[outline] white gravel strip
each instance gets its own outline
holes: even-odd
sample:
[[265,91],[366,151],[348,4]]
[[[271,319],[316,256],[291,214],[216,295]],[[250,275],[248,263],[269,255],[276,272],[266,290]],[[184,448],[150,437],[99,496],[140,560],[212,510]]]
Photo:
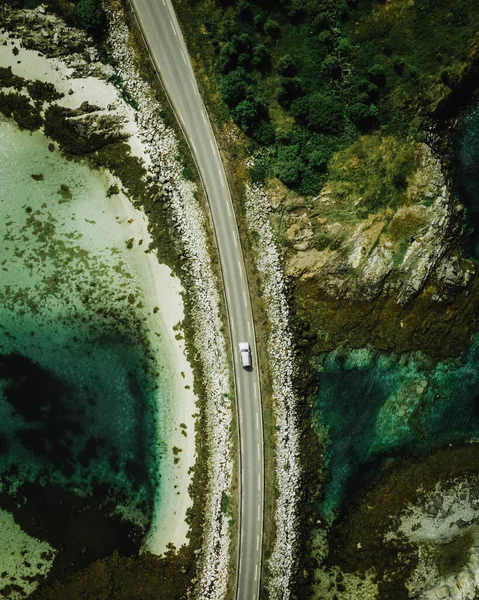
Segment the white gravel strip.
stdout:
[[232,414],[226,346],[219,309],[219,299],[207,244],[205,219],[202,208],[194,196],[195,185],[182,177],[182,166],[178,161],[178,142],[173,131],[165,126],[160,117],[158,102],[154,100],[151,88],[141,77],[134,51],[128,44],[129,32],[121,13],[118,9],[108,11],[109,29],[109,42],[111,53],[117,64],[116,70],[122,79],[125,88],[138,104],[136,119],[139,136],[152,163],[148,167],[154,180],[159,180],[167,194],[170,209],[177,233],[180,237],[186,259],[184,270],[184,283],[194,307],[193,315],[195,336],[194,342],[203,367],[206,394],[209,461],[209,489],[207,493],[203,551],[198,556],[197,577],[192,595],[205,600],[219,600],[225,598],[229,568],[230,535],[228,521],[229,515],[222,512],[221,503],[223,494],[230,495],[233,469],[230,438]]
[[285,290],[286,285],[280,258],[269,219],[271,206],[262,187],[258,185],[248,185],[246,191],[246,215],[249,226],[258,235],[255,249],[258,257],[257,267],[262,275],[264,283],[264,296],[270,327],[268,342],[268,354],[272,371],[274,403],[277,429],[276,466],[278,493],[276,512],[276,539],[269,562],[269,600],[289,600],[291,596],[291,582],[296,566],[296,552],[298,513],[298,496],[300,480],[299,438],[296,409],[297,400],[293,386],[293,379],[295,372],[295,361],[292,336],[289,327],[289,310]]

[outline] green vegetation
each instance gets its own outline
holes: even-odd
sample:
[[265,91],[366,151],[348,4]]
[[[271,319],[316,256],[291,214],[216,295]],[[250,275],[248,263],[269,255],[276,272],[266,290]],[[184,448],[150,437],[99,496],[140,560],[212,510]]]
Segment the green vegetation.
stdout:
[[20,128],[32,131],[39,129],[42,126],[43,122],[39,109],[31,105],[28,97],[24,95],[15,92],[7,93],[0,91],[0,112],[7,117],[12,117]]
[[[200,0],[188,6],[184,0],[177,1],[194,55],[201,51],[207,76],[218,82],[219,91],[234,120],[249,138],[253,150],[266,145],[274,148],[269,159],[254,176],[259,178],[276,175],[288,186],[298,189],[301,194],[317,194],[327,177],[327,164],[332,152],[345,148],[360,134],[376,129],[401,137],[421,138],[423,130],[436,115],[457,111],[457,100],[451,104],[451,100],[479,59],[477,32],[479,25],[479,15],[473,0],[459,0],[452,5],[446,0],[391,1],[355,0],[336,2],[329,0],[299,2],[288,0],[272,3],[243,1],[238,3]],[[213,99],[216,87],[209,81],[209,90]],[[285,163],[285,157],[292,158],[290,168]],[[224,118],[218,106],[217,116]],[[323,154],[318,164],[318,152]]]
[[42,4],[46,4],[51,11],[56,13],[66,21],[70,26],[85,30],[98,40],[104,36],[106,24],[103,2],[100,0],[79,0],[76,2],[69,0],[23,0],[23,6],[26,8],[34,8]]
[[80,0],[75,5],[73,11],[73,18],[75,26],[81,29],[84,29],[92,34],[97,34],[102,32],[105,26],[105,17],[103,8],[103,4],[101,0]]
[[423,151],[417,143],[410,141],[401,141],[393,136],[364,135],[344,150],[334,154],[328,166],[329,173],[327,189],[341,199],[345,213],[352,210],[355,205],[357,217],[363,218],[369,213],[374,213],[383,208],[389,207],[393,209],[406,205],[417,199],[418,193],[410,183],[410,179],[419,170]]

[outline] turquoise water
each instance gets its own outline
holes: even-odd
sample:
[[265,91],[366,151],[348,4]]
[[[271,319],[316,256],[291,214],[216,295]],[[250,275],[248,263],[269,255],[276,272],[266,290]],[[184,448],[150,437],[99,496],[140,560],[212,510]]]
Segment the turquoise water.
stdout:
[[[146,526],[151,516],[154,488],[159,483],[156,430],[162,382],[158,377],[157,350],[153,354],[145,311],[152,311],[143,289],[149,275],[143,265],[145,248],[137,244],[128,250],[129,224],[119,197],[107,198],[108,179],[81,164],[65,160],[57,151],[49,152],[48,141],[39,133],[21,132],[9,122],[0,119],[0,235],[2,250],[0,261],[0,504],[10,509],[17,505],[9,499],[22,498],[21,504],[30,506],[30,523],[41,521],[48,508],[35,501],[48,489],[65,490],[64,511],[71,510],[72,496],[89,499],[98,507],[108,502],[137,524]],[[62,532],[47,531],[45,537],[56,540]],[[131,542],[119,539],[111,542],[120,547]],[[54,528],[55,519],[49,518],[49,528]],[[84,546],[96,543],[91,538]]]
[[314,407],[317,417],[327,428],[329,437],[328,456],[330,478],[325,486],[321,509],[325,517],[331,519],[348,499],[352,498],[360,485],[364,484],[384,459],[406,453],[426,450],[445,443],[479,437],[479,335],[474,341],[465,360],[434,365],[420,355],[397,357],[378,353],[370,350],[336,351],[325,354],[317,360],[319,388]]

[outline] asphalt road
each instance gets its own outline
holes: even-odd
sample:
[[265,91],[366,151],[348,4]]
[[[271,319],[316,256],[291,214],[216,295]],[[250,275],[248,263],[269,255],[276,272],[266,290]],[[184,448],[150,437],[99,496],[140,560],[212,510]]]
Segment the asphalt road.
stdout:
[[[238,406],[240,433],[240,473],[241,507],[239,549],[237,579],[237,600],[257,600],[259,593],[262,553],[263,515],[263,432],[259,380],[251,305],[238,231],[224,169],[205,107],[199,93],[183,37],[170,0],[131,0],[154,62],[170,100],[183,129],[197,164],[209,202],[216,235],[223,275],[230,329],[233,347],[236,394]],[[238,346],[239,341],[249,341],[253,352],[253,368],[250,372],[242,369]]]

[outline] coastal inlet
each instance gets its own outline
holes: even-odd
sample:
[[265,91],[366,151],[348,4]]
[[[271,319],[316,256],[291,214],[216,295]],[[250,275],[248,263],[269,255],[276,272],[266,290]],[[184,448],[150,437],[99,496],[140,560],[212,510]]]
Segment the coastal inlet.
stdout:
[[153,517],[155,500],[161,485],[162,453],[167,452],[161,440],[161,403],[169,387],[170,359],[160,329],[153,329],[156,297],[146,253],[149,240],[138,239],[137,214],[112,178],[89,169],[85,164],[66,160],[42,134],[20,131],[12,122],[2,119],[0,123],[0,229],[3,242],[0,264],[0,486],[0,544],[12,550],[10,559],[2,555],[0,592],[8,598],[25,597],[46,576],[51,582],[116,551],[124,555],[137,554]]

